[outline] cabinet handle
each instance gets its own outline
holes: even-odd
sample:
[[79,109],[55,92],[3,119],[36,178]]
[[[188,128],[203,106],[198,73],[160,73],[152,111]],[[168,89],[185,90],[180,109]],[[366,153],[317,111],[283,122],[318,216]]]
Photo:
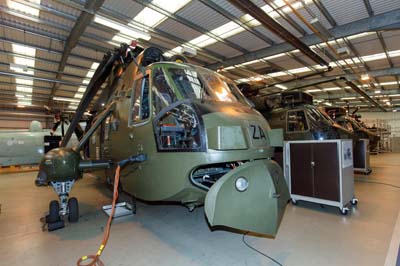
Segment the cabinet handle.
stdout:
[[315,166],[315,162],[313,161],[311,161],[311,166],[314,167]]

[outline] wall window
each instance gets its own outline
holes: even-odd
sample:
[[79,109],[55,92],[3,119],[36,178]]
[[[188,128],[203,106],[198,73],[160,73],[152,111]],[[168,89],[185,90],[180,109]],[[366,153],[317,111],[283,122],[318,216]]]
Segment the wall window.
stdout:
[[288,111],[287,116],[287,124],[288,122],[287,128],[288,132],[299,132],[306,131],[308,130],[308,126],[307,121],[305,114],[303,110],[298,110],[300,111]]

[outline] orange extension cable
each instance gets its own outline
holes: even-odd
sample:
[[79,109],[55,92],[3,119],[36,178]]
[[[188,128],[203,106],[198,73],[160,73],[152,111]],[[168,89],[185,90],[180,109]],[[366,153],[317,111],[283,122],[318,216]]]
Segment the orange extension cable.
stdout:
[[100,259],[100,257],[104,249],[107,244],[109,237],[112,220],[115,212],[115,209],[116,201],[118,197],[118,187],[121,168],[119,164],[116,169],[114,183],[113,198],[112,203],[112,207],[110,216],[109,216],[102,242],[96,254],[97,255],[89,255],[80,257],[77,262],[77,266],[105,266],[105,265]]

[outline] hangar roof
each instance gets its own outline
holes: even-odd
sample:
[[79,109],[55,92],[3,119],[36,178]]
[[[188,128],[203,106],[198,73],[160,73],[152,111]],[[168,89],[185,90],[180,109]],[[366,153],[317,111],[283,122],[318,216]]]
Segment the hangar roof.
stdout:
[[[345,76],[389,111],[400,106],[399,76],[400,72],[400,0],[255,0],[251,1],[297,38],[310,47],[334,69],[329,72],[320,72],[327,68],[319,65],[286,41],[272,32],[250,14],[237,7],[233,1],[221,0],[125,0],[121,1],[103,0],[5,0],[0,2],[0,96],[1,109],[17,108],[23,106],[27,109],[41,108],[45,105],[54,105],[58,108],[74,110],[80,100],[90,78],[105,52],[133,39],[137,39],[140,45],[158,47],[168,55],[179,54],[183,46],[197,50],[196,56],[190,58],[190,62],[216,70],[237,82],[249,82],[265,87],[265,92],[277,92],[316,81],[327,80],[334,76]],[[319,104],[350,105],[372,110],[372,105],[343,82],[333,81],[303,88],[311,93]],[[318,30],[319,35],[313,32],[310,24]],[[312,73],[320,73],[306,78],[301,77]],[[87,23],[82,23],[86,15]]]

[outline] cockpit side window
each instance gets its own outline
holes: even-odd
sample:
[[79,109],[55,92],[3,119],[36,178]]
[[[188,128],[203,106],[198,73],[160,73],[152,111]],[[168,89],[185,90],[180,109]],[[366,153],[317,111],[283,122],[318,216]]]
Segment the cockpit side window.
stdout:
[[131,96],[131,103],[130,114],[129,125],[133,124],[146,119],[149,118],[150,113],[149,98],[149,77],[147,74],[146,76],[135,81],[135,84]]
[[164,71],[160,68],[157,68],[153,70],[152,84],[152,88],[153,106],[154,106],[153,110],[154,114],[161,112],[159,111],[176,101],[177,101],[177,98],[174,92],[171,88],[166,79]]
[[290,132],[301,132],[308,131],[308,125],[304,110],[297,110],[295,111],[288,111],[287,114],[287,131]]

